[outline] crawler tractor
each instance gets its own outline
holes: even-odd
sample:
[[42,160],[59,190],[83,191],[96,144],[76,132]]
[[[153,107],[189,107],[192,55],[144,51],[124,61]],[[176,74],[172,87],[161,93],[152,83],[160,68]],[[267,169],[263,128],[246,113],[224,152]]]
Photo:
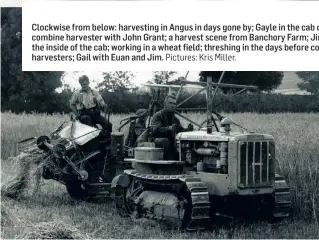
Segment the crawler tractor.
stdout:
[[[150,140],[134,148],[134,157],[123,159],[131,164],[131,169],[127,169],[121,174],[115,177],[112,182],[112,188],[115,194],[115,204],[120,216],[133,216],[137,218],[149,218],[161,220],[179,228],[185,228],[189,230],[199,230],[205,228],[212,220],[221,215],[234,217],[259,216],[264,216],[270,219],[281,219],[289,216],[291,204],[290,199],[290,190],[285,180],[276,171],[277,164],[275,152],[275,141],[273,136],[266,134],[247,131],[239,132],[232,131],[232,126],[239,126],[231,118],[222,116],[213,109],[213,86],[215,86],[215,95],[218,87],[225,87],[249,89],[255,89],[254,86],[237,85],[220,83],[223,76],[224,71],[218,83],[214,83],[209,75],[206,83],[185,81],[180,85],[151,85],[155,87],[180,87],[186,84],[195,84],[203,86],[198,92],[206,90],[207,102],[207,120],[203,123],[197,123],[188,119],[175,110],[179,116],[183,117],[199,128],[192,131],[178,133],[175,138],[175,150],[178,157],[174,159],[163,159],[164,153],[162,148],[156,148],[154,142]],[[216,121],[220,123],[218,128]]]

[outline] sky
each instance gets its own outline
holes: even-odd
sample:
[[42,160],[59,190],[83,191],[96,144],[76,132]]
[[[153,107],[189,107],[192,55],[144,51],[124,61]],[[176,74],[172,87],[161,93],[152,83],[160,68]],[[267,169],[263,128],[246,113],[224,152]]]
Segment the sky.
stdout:
[[[90,81],[90,86],[94,88],[96,84],[102,81],[103,81],[103,79],[102,72],[92,72],[85,71],[81,72],[67,72],[62,80],[65,84],[69,84],[71,88],[79,89],[80,87],[79,83],[78,82],[78,77],[85,74],[89,77]],[[141,86],[144,82],[145,83],[149,80],[151,80],[153,76],[153,72],[151,71],[142,71],[138,72],[132,72],[135,74],[135,78],[131,81],[137,86]],[[199,71],[190,71],[187,76],[187,80],[192,81],[197,81],[199,78]],[[185,77],[187,71],[178,71],[176,75],[171,79],[169,80],[173,80],[176,79],[181,76]]]

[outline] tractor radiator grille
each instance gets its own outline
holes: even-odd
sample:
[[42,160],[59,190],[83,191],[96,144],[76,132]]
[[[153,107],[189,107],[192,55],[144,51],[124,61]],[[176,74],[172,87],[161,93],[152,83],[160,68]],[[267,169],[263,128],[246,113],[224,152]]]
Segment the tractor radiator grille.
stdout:
[[274,185],[275,173],[274,158],[275,160],[275,146],[274,142],[270,141],[239,141],[239,183],[238,188],[261,187],[271,186]]

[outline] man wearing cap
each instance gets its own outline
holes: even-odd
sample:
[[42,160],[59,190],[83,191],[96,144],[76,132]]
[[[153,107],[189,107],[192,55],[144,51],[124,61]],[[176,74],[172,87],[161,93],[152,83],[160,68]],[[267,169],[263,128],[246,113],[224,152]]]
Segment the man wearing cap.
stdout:
[[79,82],[81,86],[81,90],[75,91],[72,96],[70,102],[70,106],[72,110],[81,122],[88,125],[93,126],[93,125],[100,124],[104,130],[107,130],[108,132],[112,132],[112,124],[105,119],[105,118],[101,116],[100,111],[102,108],[106,112],[107,106],[98,91],[94,90],[89,87],[89,79],[85,74],[79,78]]
[[164,148],[164,160],[174,160],[175,158],[176,152],[174,148],[175,144],[175,135],[180,132],[191,130],[191,125],[186,129],[181,126],[180,120],[176,117],[174,113],[176,106],[176,97],[173,95],[168,95],[165,99],[164,104],[164,108],[153,115],[151,127],[152,133],[152,137],[155,138],[155,146],[157,147]]

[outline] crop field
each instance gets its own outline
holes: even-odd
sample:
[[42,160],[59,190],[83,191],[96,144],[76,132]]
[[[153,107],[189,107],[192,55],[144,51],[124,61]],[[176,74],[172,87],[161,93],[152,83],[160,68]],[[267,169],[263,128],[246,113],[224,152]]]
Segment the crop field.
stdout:
[[[279,161],[282,173],[291,189],[293,206],[293,217],[281,223],[271,224],[267,222],[257,222],[251,223],[239,222],[234,225],[227,225],[201,232],[187,232],[165,228],[157,222],[144,220],[135,220],[118,216],[111,201],[104,203],[94,203],[76,202],[70,198],[64,186],[51,180],[42,181],[40,189],[33,195],[28,195],[18,200],[2,199],[1,219],[1,238],[58,238],[97,238],[101,239],[110,238],[141,238],[145,239],[156,238],[174,239],[189,238],[193,239],[200,238],[282,238],[318,238],[319,234],[318,222],[319,214],[319,153],[318,149],[319,137],[319,114],[298,114],[290,113],[265,115],[250,113],[243,113],[239,114],[227,114],[238,124],[250,130],[273,135],[276,141],[276,155]],[[16,174],[17,164],[14,157],[19,154],[18,141],[31,137],[49,134],[65,121],[70,119],[68,115],[57,115],[23,114],[1,113],[1,185]],[[113,131],[117,130],[120,121],[128,115],[114,115],[109,119],[113,124]],[[206,114],[187,114],[189,118],[197,122],[201,122],[206,118]],[[233,126],[231,130],[240,131],[240,128]],[[187,126],[187,122],[182,120],[182,125]],[[122,131],[127,132],[127,128]]]

